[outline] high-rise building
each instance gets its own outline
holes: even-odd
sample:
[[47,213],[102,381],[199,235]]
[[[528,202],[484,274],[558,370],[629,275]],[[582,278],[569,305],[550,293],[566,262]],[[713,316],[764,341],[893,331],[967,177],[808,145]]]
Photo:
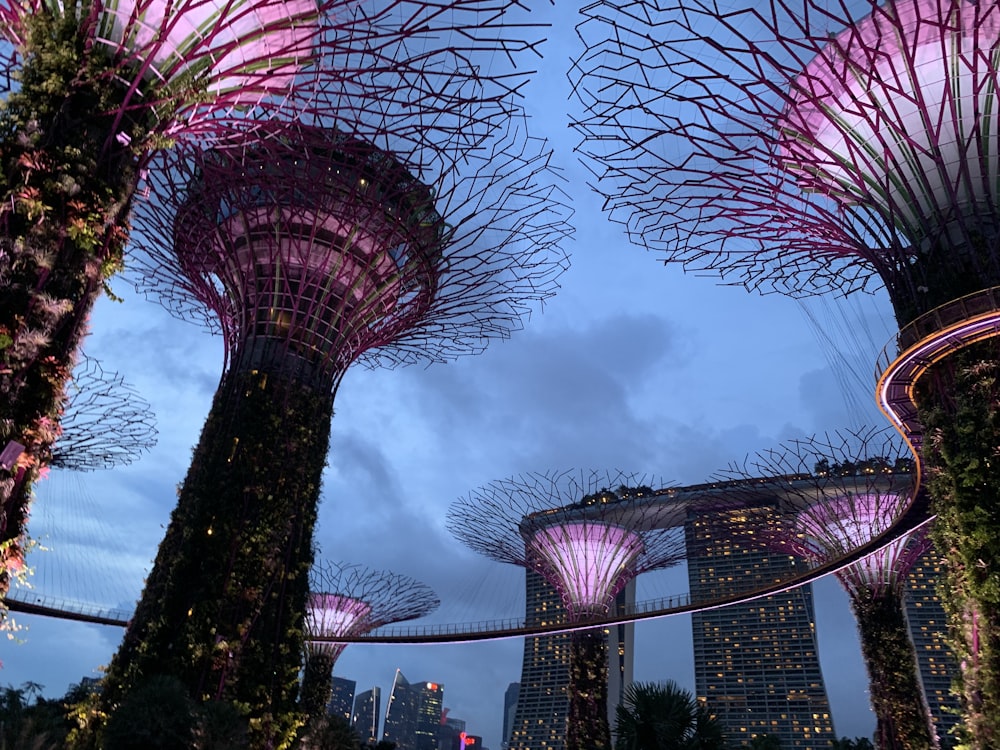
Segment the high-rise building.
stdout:
[[446,716],[438,728],[438,750],[461,750],[461,741],[466,729],[466,721],[461,719]]
[[418,684],[417,716],[415,744],[416,750],[437,750],[439,729],[442,723],[443,709],[443,693],[444,687],[441,683],[425,682]]
[[[569,706],[567,687],[569,683],[570,638],[568,634],[525,638],[521,677],[510,731],[505,735],[510,750],[564,750],[566,725]],[[632,679],[634,624],[607,627],[609,664],[608,669],[609,688],[608,697],[609,720],[613,728],[617,707],[625,687]],[[526,569],[526,622],[528,626],[566,622],[566,610],[559,593],[538,574]],[[635,582],[631,581],[615,599],[614,610],[621,611],[635,600]]]
[[508,686],[505,692],[504,703],[502,746],[505,748],[509,747],[520,690],[520,682],[512,682]]
[[374,686],[371,690],[365,691],[357,695],[354,702],[354,710],[352,720],[352,726],[363,744],[376,744],[379,739],[379,725],[381,705],[379,686]]
[[327,707],[327,713],[332,716],[339,716],[349,722],[351,719],[356,687],[356,681],[334,676],[332,678],[332,695]]
[[[696,695],[723,724],[732,745],[747,745],[754,735],[776,735],[785,750],[825,749],[836,738],[817,652],[812,587],[804,586],[742,604],[692,614]],[[689,553],[688,574],[692,600],[707,600],[761,587],[770,580],[786,579],[790,567],[803,564],[789,555],[773,553],[749,537],[740,537],[744,527],[750,536],[761,525],[766,509],[723,511],[707,516],[690,517],[685,525]]]
[[437,750],[439,729],[443,711],[443,685],[433,682],[411,683],[406,679],[401,670],[397,669],[392,688],[387,705],[382,739],[396,744],[397,750]]
[[939,557],[932,548],[919,558],[908,574],[904,587],[904,603],[906,616],[916,653],[919,676],[939,742],[943,748],[955,744],[950,732],[959,722],[961,716],[958,697],[951,692],[951,684],[958,674],[958,667],[946,642],[947,626],[943,607],[935,589],[942,569]]

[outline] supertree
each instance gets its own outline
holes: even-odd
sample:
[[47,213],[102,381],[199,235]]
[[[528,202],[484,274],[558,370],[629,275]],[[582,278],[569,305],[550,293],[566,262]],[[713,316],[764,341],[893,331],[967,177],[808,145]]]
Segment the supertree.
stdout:
[[[906,511],[916,490],[912,453],[890,428],[837,432],[789,442],[777,448],[759,452],[724,473],[727,478],[775,477],[776,488],[788,498],[802,497],[806,502],[782,524],[762,525],[757,538],[769,548],[819,563],[848,558],[851,553],[890,530],[897,518]],[[875,736],[878,748],[929,748],[937,746],[929,711],[920,683],[915,650],[909,634],[903,607],[903,587],[908,570],[931,546],[924,527],[890,540],[886,545],[834,573],[846,591],[857,621],[862,651],[869,675],[869,693],[877,722]]]
[[996,288],[1000,283],[1000,211],[996,100],[1000,43],[1000,5],[962,0],[894,0],[890,2],[829,3],[821,0],[745,4],[732,8],[697,0],[691,3],[594,3],[578,28],[589,50],[575,62],[575,89],[588,110],[578,125],[612,216],[626,224],[634,239],[692,270],[713,272],[754,289],[802,295],[831,291],[845,294],[882,284],[888,292],[900,329],[901,360],[916,364],[896,381],[880,384],[880,399],[895,388],[915,403],[914,418],[904,418],[891,404],[886,411],[916,449],[929,479],[936,548],[947,558],[946,603],[964,670],[966,728],[978,747],[1000,739],[1000,712],[982,708],[1000,705],[1000,533],[995,511],[1000,465],[995,459],[1000,433]]
[[223,329],[227,366],[144,592],[105,682],[104,698],[110,709],[137,680],[158,672],[178,676],[198,700],[233,700],[252,707],[250,714],[263,731],[284,736],[295,722],[297,679],[320,479],[326,460],[334,395],[347,368],[357,359],[373,366],[444,360],[480,350],[490,338],[508,335],[534,303],[550,295],[566,260],[558,245],[569,231],[544,144],[526,136],[521,119],[510,110],[506,128],[470,148],[433,128],[414,130],[413,141],[399,139],[395,152],[323,124],[259,126],[252,134],[237,133],[211,150],[175,148],[150,176],[151,199],[136,207],[136,258],[146,275],[142,284],[172,310]]
[[[415,0],[121,0],[1,0],[0,5],[0,76],[7,90],[0,116],[0,425],[0,451],[15,442],[23,447],[16,464],[0,471],[0,547],[16,549],[22,544],[31,488],[58,435],[60,400],[93,304],[124,261],[134,190],[152,152],[195,134],[210,136],[221,123],[248,122],[278,116],[292,118],[315,104],[315,91],[337,88],[340,95],[328,108],[328,119],[351,124],[398,92],[386,80],[409,79],[408,111],[434,118],[445,101],[464,107],[469,88],[444,78],[473,79],[466,71],[480,53],[506,57],[533,46],[533,41],[507,37],[502,17],[515,3],[461,0],[430,4]],[[505,97],[525,80],[522,72],[509,71],[476,91],[483,101]],[[7,573],[0,568],[0,597],[7,588]]]
[[335,663],[347,644],[334,639],[365,633],[386,624],[423,617],[436,609],[440,602],[429,587],[407,576],[350,565],[329,562],[317,564],[312,568],[309,601],[305,622],[306,643],[304,672],[300,701],[307,716],[312,720],[324,715],[332,695],[332,674]]
[[78,364],[72,375],[73,381],[67,390],[65,411],[62,417],[60,435],[52,450],[51,467],[80,471],[90,471],[131,464],[156,444],[157,433],[155,416],[150,405],[134,386],[126,382],[120,374],[105,371],[99,361],[81,353]]
[[472,549],[498,561],[519,565],[540,575],[561,594],[571,631],[569,702],[565,747],[569,750],[611,747],[607,710],[607,645],[602,627],[586,627],[587,621],[605,616],[619,591],[640,573],[678,564],[685,555],[683,529],[663,523],[666,506],[651,500],[654,493],[641,478],[626,474],[554,472],[527,474],[490,483],[453,503],[448,514],[448,527],[454,535]]
[[[65,470],[85,472],[130,464],[155,445],[157,434],[154,415],[147,401],[118,374],[106,372],[95,358],[83,355],[73,375],[73,382],[67,393],[58,441],[52,450],[51,467]],[[25,558],[37,541],[26,537],[18,547],[8,547],[3,552],[8,555],[16,554],[25,556],[4,558],[2,564],[14,581],[25,582],[32,570],[26,566]],[[18,603],[9,591],[0,602],[0,632],[13,632],[21,628],[6,616],[9,611],[18,609]],[[6,458],[1,460],[16,461],[17,445]],[[43,467],[39,477],[45,477],[49,467]]]

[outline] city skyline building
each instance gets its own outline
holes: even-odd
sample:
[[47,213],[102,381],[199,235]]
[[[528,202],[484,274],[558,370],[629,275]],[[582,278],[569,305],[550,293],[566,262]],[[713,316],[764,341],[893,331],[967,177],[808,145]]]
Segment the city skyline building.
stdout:
[[326,708],[326,713],[331,716],[338,716],[350,724],[352,716],[355,698],[356,681],[334,675],[331,679],[331,695]]
[[[511,682],[505,691],[504,700],[503,727],[503,733],[501,739],[502,747],[506,749],[509,745],[514,724],[520,690],[521,682]],[[522,663],[522,673],[524,670]]]
[[[836,737],[818,654],[812,586],[804,585],[750,602],[692,613],[692,625],[696,695],[724,726],[731,741],[747,747],[754,736],[776,735],[787,750],[824,750]],[[803,569],[804,563],[792,556],[764,549],[756,536],[766,524],[781,522],[772,502],[761,501],[754,508],[720,509],[712,516],[699,514],[688,518],[684,526],[688,548],[688,579],[692,599],[711,599],[760,586],[768,580],[786,578],[790,570]]]
[[952,730],[959,724],[961,716],[959,701],[953,690],[954,681],[958,674],[958,665],[948,644],[946,614],[936,589],[943,573],[941,557],[931,547],[913,563],[904,580],[903,589],[903,601],[907,624],[916,654],[919,678],[939,745],[946,750],[957,742]]
[[397,750],[437,750],[439,729],[442,724],[444,686],[439,683],[429,682],[412,683],[407,680],[400,669],[397,668],[387,702],[381,740],[395,743]]
[[380,740],[381,718],[381,689],[378,685],[355,696],[351,724],[363,744],[375,744]]

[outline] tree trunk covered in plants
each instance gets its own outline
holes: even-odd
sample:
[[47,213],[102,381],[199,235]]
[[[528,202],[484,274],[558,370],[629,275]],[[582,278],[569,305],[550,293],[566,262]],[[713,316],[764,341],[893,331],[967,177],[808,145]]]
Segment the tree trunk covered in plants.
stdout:
[[80,22],[72,12],[65,18],[42,13],[32,16],[30,37],[25,47],[20,90],[9,94],[0,115],[0,394],[0,449],[18,442],[25,449],[11,468],[0,468],[0,600],[7,593],[11,578],[23,565],[31,490],[50,460],[52,444],[57,440],[65,389],[90,312],[110,276],[120,268],[128,231],[127,216],[136,178],[138,157],[123,142],[145,142],[148,132],[139,119],[150,115],[141,107],[112,133],[113,119],[127,93],[124,86],[109,85],[98,79],[109,63],[99,55],[100,44],[86,49]]
[[989,341],[973,345],[938,364],[921,380],[918,396],[920,419],[925,429],[923,451],[933,512],[938,515],[931,532],[936,549],[945,559],[945,576],[938,588],[948,617],[951,646],[960,667],[960,699],[963,707],[962,742],[974,750],[1000,746],[1000,501],[1000,361],[997,344]]
[[569,706],[567,727],[566,750],[611,750],[610,730],[608,719],[608,677],[607,670],[608,658],[606,637],[602,628],[575,631],[571,634],[570,649],[570,665]]
[[899,594],[887,588],[879,593],[865,591],[852,593],[851,601],[858,625],[862,650],[869,676],[869,687],[872,706],[876,719],[875,739],[878,750],[929,750],[936,746],[929,712],[919,681],[916,653],[910,638]]
[[333,693],[332,674],[335,658],[332,654],[311,650],[307,653],[301,689],[300,703],[307,720],[319,718],[325,714]]
[[138,607],[105,681],[104,705],[109,711],[140,681],[161,673],[180,677],[197,701],[224,700],[244,705],[249,716],[253,747],[283,747],[290,741],[302,719],[297,702],[298,675],[304,643],[303,622],[308,596],[308,573],[313,561],[312,538],[328,444],[333,400],[329,390],[316,390],[256,371],[229,373],[220,386]]

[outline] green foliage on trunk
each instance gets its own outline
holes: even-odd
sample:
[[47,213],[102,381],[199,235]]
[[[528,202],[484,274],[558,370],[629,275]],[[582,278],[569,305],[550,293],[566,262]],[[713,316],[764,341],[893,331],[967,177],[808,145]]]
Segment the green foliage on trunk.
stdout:
[[607,717],[608,708],[607,669],[608,658],[606,637],[602,628],[575,631],[571,634],[570,649],[570,667],[569,704],[567,727],[566,750],[611,750],[610,728]]
[[303,712],[309,720],[319,718],[326,714],[326,709],[332,697],[333,691],[332,677],[334,662],[334,658],[330,655],[319,652],[307,653],[305,667],[302,681],[300,702]]
[[964,710],[959,742],[977,750],[995,747],[1000,743],[1000,616],[1000,436],[1000,369],[996,344],[986,341],[959,352],[935,367],[922,381],[918,394],[920,417],[925,429],[923,454],[934,513],[938,516],[931,533],[937,550],[945,559],[945,577],[938,590],[949,620],[950,645],[962,669],[958,689]]
[[876,717],[876,744],[879,750],[931,750],[934,746],[930,716],[920,686],[915,650],[910,639],[900,596],[891,590],[885,590],[877,594],[869,592],[852,595],[852,606],[857,620],[862,650],[869,676],[869,689],[872,706]]
[[106,75],[111,64],[100,45],[89,45],[74,11],[64,14],[39,13],[30,17],[19,90],[9,94],[0,108],[0,450],[12,440],[26,446],[16,466],[0,472],[0,599],[9,587],[9,574],[22,564],[32,485],[51,458],[51,447],[58,436],[62,401],[90,310],[111,277],[121,266],[128,233],[127,217],[138,168],[137,152],[122,142],[144,143],[151,124],[141,107],[116,127],[113,115],[121,106],[128,89]]
[[140,681],[157,674],[176,675],[198,701],[227,700],[241,706],[250,721],[252,747],[286,747],[303,719],[297,702],[298,676],[304,644],[303,622],[308,596],[308,573],[313,561],[312,537],[332,415],[332,395],[261,373],[229,373],[217,394],[164,539],[131,624],[109,669],[103,699],[110,711]]

